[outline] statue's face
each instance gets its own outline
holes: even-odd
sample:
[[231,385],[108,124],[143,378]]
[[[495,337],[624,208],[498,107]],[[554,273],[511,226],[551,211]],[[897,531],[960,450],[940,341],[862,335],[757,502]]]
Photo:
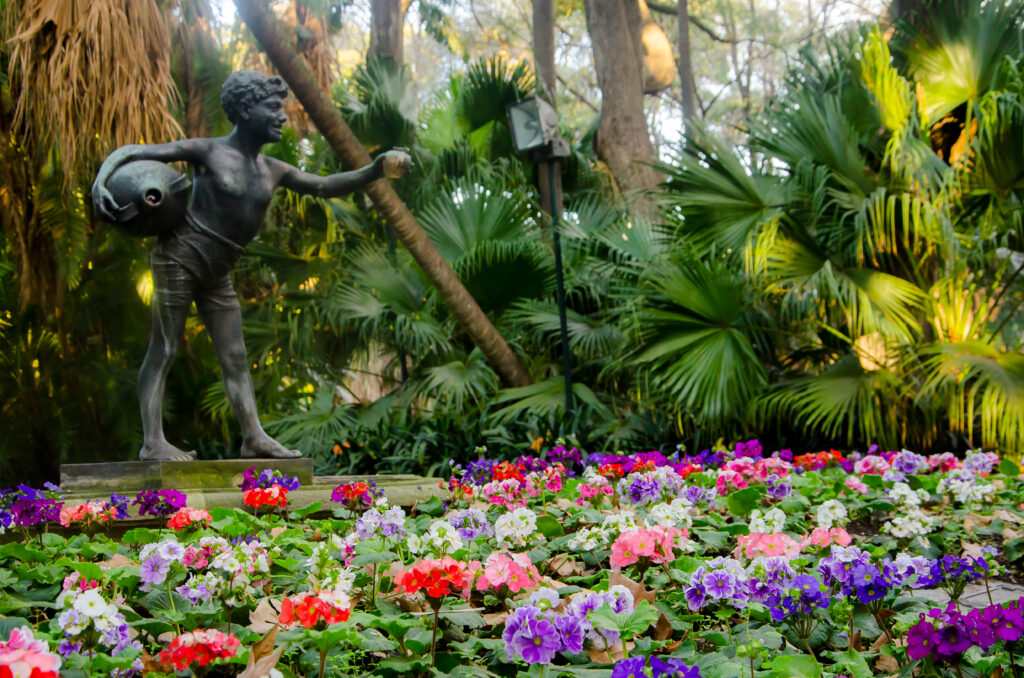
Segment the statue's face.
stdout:
[[249,111],[247,123],[251,130],[266,139],[266,143],[272,143],[280,140],[282,135],[282,126],[287,121],[282,98],[278,96],[269,96],[256,103]]

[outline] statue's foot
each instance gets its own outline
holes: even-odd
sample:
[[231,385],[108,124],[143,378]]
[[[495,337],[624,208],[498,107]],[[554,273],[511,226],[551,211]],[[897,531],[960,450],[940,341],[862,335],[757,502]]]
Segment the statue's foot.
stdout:
[[265,434],[261,436],[244,439],[241,448],[241,458],[273,458],[284,459],[299,458],[303,456],[301,452],[296,450],[290,450],[286,448],[278,442]]
[[145,461],[151,460],[166,461],[191,461],[195,459],[196,455],[196,450],[184,451],[178,448],[164,440],[144,444],[139,453],[139,459]]

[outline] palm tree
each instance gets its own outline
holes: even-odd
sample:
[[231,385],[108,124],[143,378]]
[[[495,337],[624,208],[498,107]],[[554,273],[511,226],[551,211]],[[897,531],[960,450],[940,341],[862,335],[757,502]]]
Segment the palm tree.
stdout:
[[[1023,293],[1014,251],[1020,250],[1023,127],[1021,77],[1006,58],[1020,59],[1020,20],[1024,4],[974,5],[964,16],[953,2],[936,4],[924,25],[900,27],[889,40],[877,29],[850,33],[822,63],[807,59],[790,75],[788,93],[775,102],[751,137],[767,171],[752,170],[707,132],[694,132],[676,163],[664,168],[673,196],[666,213],[683,241],[697,248],[706,267],[728,270],[708,279],[699,294],[673,299],[674,346],[655,335],[640,342],[638,361],[660,355],[681,370],[674,381],[665,370],[651,383],[652,393],[694,413],[697,421],[713,419],[722,402],[754,402],[727,431],[753,430],[781,418],[796,430],[828,440],[924,445],[985,445],[1016,453],[1024,430],[1024,365],[1014,315]],[[733,337],[728,362],[706,355],[705,341],[714,336]],[[724,385],[746,373],[754,377],[730,396],[715,398]],[[719,300],[704,325],[692,322],[695,311],[711,299]]]

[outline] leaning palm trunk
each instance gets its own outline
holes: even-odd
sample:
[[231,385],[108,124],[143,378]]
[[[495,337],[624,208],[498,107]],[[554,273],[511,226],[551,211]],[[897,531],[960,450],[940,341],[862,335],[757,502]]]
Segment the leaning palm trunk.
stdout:
[[[514,387],[533,383],[526,370],[476,302],[465,288],[388,182],[380,180],[369,185],[366,190],[410,253],[436,288],[458,323],[470,336],[505,382]],[[278,29],[273,19],[258,0],[234,0],[239,12],[263,49],[304,107],[314,123],[346,165],[355,168],[369,164],[371,158]]]

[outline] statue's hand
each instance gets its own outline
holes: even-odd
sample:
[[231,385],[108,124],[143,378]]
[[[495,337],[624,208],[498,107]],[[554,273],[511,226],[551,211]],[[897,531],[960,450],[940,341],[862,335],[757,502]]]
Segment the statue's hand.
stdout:
[[397,179],[401,178],[411,169],[413,162],[411,157],[406,149],[396,148],[386,152],[377,158],[377,162],[381,162],[383,169],[383,175],[389,179]]
[[93,185],[91,192],[93,203],[93,210],[95,215],[99,218],[109,223],[115,223],[117,220],[114,214],[117,210],[118,206],[109,190],[103,185],[97,183]]

